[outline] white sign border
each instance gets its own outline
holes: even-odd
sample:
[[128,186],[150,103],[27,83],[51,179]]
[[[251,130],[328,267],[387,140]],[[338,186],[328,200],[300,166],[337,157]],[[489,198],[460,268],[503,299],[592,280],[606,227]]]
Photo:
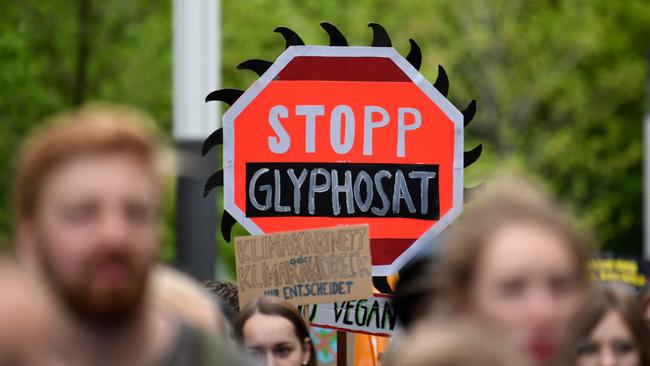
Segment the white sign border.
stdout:
[[388,265],[372,266],[372,276],[386,276],[394,274],[416,256],[462,213],[463,207],[464,130],[464,118],[461,112],[434,87],[429,81],[392,47],[378,47],[356,46],[343,47],[333,46],[291,46],[283,52],[266,72],[249,87],[223,115],[223,135],[224,147],[223,154],[224,168],[224,207],[252,236],[265,233],[234,203],[234,121],[253,99],[257,97],[268,84],[275,79],[282,69],[294,58],[300,56],[374,57],[383,57],[391,59],[451,120],[454,124],[455,141],[454,150],[453,183],[453,197],[452,208],[435,223],[392,263]]

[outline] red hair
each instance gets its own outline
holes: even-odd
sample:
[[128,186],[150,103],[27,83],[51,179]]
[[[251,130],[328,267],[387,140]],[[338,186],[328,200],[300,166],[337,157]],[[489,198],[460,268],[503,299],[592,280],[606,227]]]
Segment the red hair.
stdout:
[[157,180],[162,184],[162,177],[159,170],[162,147],[154,130],[152,121],[140,112],[122,107],[93,106],[61,114],[46,120],[46,127],[32,136],[25,145],[20,153],[14,177],[14,196],[17,218],[28,218],[33,215],[38,205],[39,194],[50,173],[67,161],[78,156],[111,153],[123,154],[140,162],[155,175]]

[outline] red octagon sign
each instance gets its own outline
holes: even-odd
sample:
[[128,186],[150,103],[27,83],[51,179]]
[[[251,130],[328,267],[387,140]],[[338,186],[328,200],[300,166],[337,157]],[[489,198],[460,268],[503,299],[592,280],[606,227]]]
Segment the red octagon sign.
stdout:
[[288,48],[264,74],[224,114],[224,192],[226,210],[252,234],[257,234],[361,223],[369,223],[374,276],[394,274],[461,213],[463,201],[463,115],[392,47],[293,46]]

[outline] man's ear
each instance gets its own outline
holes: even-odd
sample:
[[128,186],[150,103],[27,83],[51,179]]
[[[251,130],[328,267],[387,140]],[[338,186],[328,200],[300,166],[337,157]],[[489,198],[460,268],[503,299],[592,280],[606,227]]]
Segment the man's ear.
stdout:
[[30,219],[22,218],[17,221],[15,236],[14,248],[17,260],[19,261],[21,265],[30,270],[36,270],[38,267],[38,255],[37,250],[38,250],[33,228],[33,224]]

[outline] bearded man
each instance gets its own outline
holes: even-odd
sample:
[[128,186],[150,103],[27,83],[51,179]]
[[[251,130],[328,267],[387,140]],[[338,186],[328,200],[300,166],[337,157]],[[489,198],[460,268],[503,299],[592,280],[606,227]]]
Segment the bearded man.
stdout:
[[151,121],[136,111],[114,107],[90,107],[56,117],[27,143],[20,156],[15,177],[16,223],[17,245],[21,261],[38,275],[51,291],[66,315],[67,325],[62,335],[74,349],[70,364],[89,365],[195,365],[239,364],[222,345],[181,320],[179,316],[156,302],[148,290],[149,274],[157,259],[161,221],[161,198],[164,184],[161,138],[153,132]]

